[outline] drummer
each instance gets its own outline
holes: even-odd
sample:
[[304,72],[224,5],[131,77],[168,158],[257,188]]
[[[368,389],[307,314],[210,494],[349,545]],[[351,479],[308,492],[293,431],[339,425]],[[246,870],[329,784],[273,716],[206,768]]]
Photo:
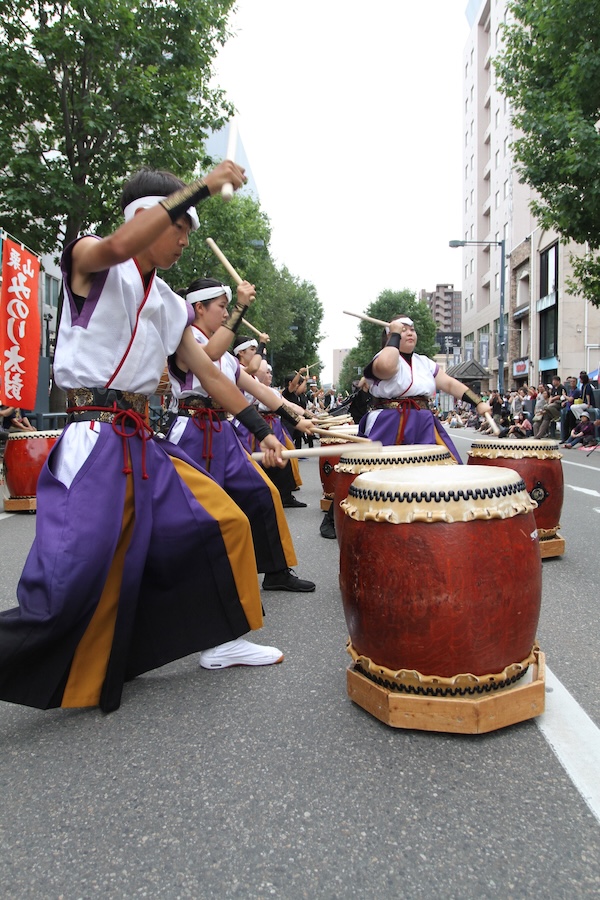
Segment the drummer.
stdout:
[[[211,475],[241,508],[250,521],[258,571],[264,573],[263,589],[308,592],[316,590],[314,582],[298,578],[291,568],[297,561],[279,493],[257,464],[248,456],[219,403],[215,403],[203,383],[175,353],[169,360],[169,372],[173,397],[177,408],[177,416],[166,437],[179,446],[194,462]],[[234,355],[228,352],[233,337],[236,318],[248,308],[255,295],[254,286],[243,280],[237,287],[237,304],[233,314],[227,313],[232,290],[214,279],[200,278],[191,283],[184,295],[194,312],[192,331],[195,340],[204,350],[220,371],[252,400],[257,399],[268,409],[288,418],[292,424],[309,433],[311,425],[295,410],[286,405],[277,394],[242,368]],[[256,349],[256,341],[251,341],[252,349]]]
[[490,412],[490,406],[464,384],[448,375],[431,358],[415,353],[417,334],[413,320],[404,314],[394,317],[382,335],[382,347],[363,372],[373,400],[373,408],[360,421],[359,434],[387,445],[402,444],[445,444],[459,464],[461,459],[450,438],[430,409],[430,402],[439,389],[459,400],[469,402],[480,416]]

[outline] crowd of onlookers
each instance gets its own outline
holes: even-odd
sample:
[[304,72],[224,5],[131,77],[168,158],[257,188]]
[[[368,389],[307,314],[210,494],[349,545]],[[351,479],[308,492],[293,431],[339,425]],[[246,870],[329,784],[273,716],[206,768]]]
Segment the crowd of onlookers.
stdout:
[[[551,438],[559,440],[561,445],[567,448],[578,446],[590,447],[600,443],[600,412],[597,395],[587,373],[582,371],[578,377],[570,376],[563,383],[557,375],[553,377],[550,384],[540,384],[536,387],[524,385],[501,396],[496,389],[483,396],[488,402],[492,410],[492,416],[500,431],[500,436],[518,439],[534,438],[538,439]],[[489,435],[494,433],[492,426],[465,404],[459,402],[455,408],[444,416],[440,415],[451,428],[469,427]]]

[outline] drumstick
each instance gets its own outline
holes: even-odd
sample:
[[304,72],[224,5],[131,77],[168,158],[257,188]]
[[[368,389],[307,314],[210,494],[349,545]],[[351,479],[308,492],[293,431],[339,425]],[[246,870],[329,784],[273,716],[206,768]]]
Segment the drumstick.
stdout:
[[245,319],[242,319],[243,324],[257,335],[259,336],[263,333]]
[[[225,160],[226,159],[235,162],[236,148],[237,144],[238,132],[237,122],[235,117],[230,120],[229,125],[228,140]],[[228,201],[233,197],[234,189],[233,184],[229,183],[225,183],[222,187],[221,194],[224,201]]]
[[312,427],[312,432],[321,436],[328,437],[338,437],[350,442],[370,443],[371,445],[375,443],[368,438],[350,434],[344,432],[336,431],[333,429],[324,429],[316,427]]
[[[311,457],[319,457],[338,456],[346,450],[357,449],[350,444],[338,444],[324,447],[305,448],[298,450],[283,450],[280,455],[284,460],[287,459]],[[251,454],[251,458],[257,461],[261,461],[264,455],[263,452],[256,452]],[[377,449],[382,447],[382,442],[371,442],[371,448]]]
[[370,317],[363,314],[355,313],[347,311],[343,311],[343,313],[352,316],[356,317],[365,321],[377,324],[383,327],[389,327],[390,323],[385,321]]
[[243,280],[241,277],[226,257],[212,238],[206,237],[206,243],[238,286]]
[[[238,286],[243,280],[213,239],[209,237],[210,238],[206,238],[206,242],[209,247]],[[245,319],[243,319],[244,324],[252,331],[256,334],[260,336],[262,332]]]
[[486,420],[488,424],[491,428],[494,434],[497,436],[500,434],[500,428],[492,417],[490,413],[486,412],[484,415]]

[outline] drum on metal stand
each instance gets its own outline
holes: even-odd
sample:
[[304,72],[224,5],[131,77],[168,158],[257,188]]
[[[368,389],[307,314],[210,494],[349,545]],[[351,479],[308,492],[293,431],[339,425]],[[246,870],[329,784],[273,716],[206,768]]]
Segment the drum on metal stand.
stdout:
[[[540,714],[544,707],[544,688],[540,680],[514,688],[530,667],[539,672],[541,654],[535,640],[541,601],[541,563],[533,504],[519,473],[502,467],[433,466],[371,471],[358,475],[341,505],[345,516],[340,549],[340,585],[349,638],[348,650],[355,662],[348,671],[348,691],[353,700],[390,725],[429,730],[475,732],[492,730]],[[483,721],[482,704],[487,708]]]
[[4,470],[6,487],[10,497],[4,500],[4,511],[17,511],[21,510],[36,511],[36,492],[38,477],[49,454],[62,432],[58,431],[37,431],[17,432],[9,434],[4,455]]
[[401,468],[405,466],[456,465],[456,461],[445,445],[398,445],[373,448],[366,445],[362,447],[358,446],[344,450],[336,466],[336,475],[334,485],[334,521],[338,542],[341,542],[341,532],[343,528],[345,517],[340,507],[340,502],[347,497],[350,486],[359,474],[376,469]]
[[564,495],[564,478],[558,442],[545,439],[528,439],[516,440],[487,438],[489,439],[473,441],[469,454],[468,464],[512,468],[520,474],[532,499],[536,502],[537,508],[534,513],[540,540],[540,551],[542,558],[561,556],[565,550],[565,540],[558,534]]

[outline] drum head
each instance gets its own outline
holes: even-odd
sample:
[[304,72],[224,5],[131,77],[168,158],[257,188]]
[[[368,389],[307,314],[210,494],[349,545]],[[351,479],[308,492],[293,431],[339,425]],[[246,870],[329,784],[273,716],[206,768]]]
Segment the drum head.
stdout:
[[475,519],[506,518],[535,509],[536,504],[530,498],[523,480],[515,470],[502,467],[470,465],[452,467],[432,466],[425,471],[422,467],[410,467],[374,470],[358,475],[350,488],[347,500],[343,502],[346,515],[362,520],[374,519],[397,524],[416,521],[429,522],[442,521],[446,522],[469,521]]
[[456,461],[446,446],[442,445],[415,445],[386,446],[377,448],[366,446],[346,449],[340,457],[337,471],[360,472],[373,468],[403,466],[444,465],[456,465]]

